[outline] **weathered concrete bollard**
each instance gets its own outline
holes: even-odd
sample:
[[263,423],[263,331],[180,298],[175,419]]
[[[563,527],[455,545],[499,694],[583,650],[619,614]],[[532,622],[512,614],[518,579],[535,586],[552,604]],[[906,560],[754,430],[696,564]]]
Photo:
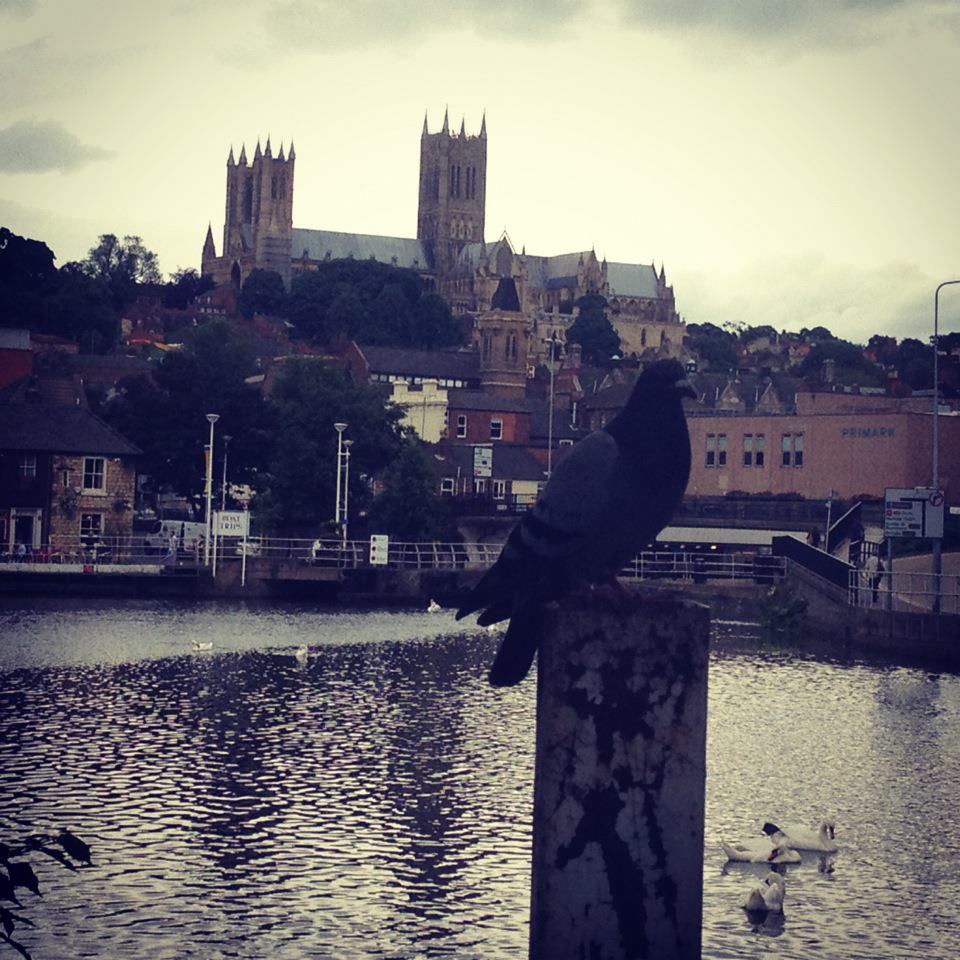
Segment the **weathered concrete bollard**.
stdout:
[[689,601],[647,600],[623,614],[596,606],[550,605],[539,651],[530,946],[530,960],[636,960],[699,960],[701,937],[709,609]]

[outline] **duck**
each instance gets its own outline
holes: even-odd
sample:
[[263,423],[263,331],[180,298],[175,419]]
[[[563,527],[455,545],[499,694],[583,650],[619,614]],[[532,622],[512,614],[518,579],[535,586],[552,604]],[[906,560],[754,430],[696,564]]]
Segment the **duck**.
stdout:
[[728,843],[721,840],[721,846],[729,861],[738,862],[783,864],[794,864],[802,862],[799,853],[783,844],[771,845],[770,841],[764,838],[736,843]]
[[210,651],[213,647],[212,641],[202,641],[194,640],[192,643],[192,647],[194,651]]
[[762,883],[756,886],[751,890],[742,906],[747,912],[766,913],[782,913],[785,894],[785,879],[778,873],[770,871]]
[[309,650],[307,644],[301,644],[296,649],[294,655],[298,663],[304,664],[308,661],[309,655]]
[[427,609],[427,612],[432,613],[436,613],[441,611],[442,609],[441,605],[432,598],[429,602]]
[[785,823],[781,826],[771,822],[764,823],[762,830],[773,844],[781,844],[795,850],[803,850],[824,853],[836,853],[839,848],[835,840],[836,825],[832,819],[823,819],[816,831],[801,824]]

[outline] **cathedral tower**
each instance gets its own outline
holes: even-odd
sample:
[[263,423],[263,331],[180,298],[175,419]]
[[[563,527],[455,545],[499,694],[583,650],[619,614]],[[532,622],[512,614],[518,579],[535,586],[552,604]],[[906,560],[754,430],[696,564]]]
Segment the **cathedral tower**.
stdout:
[[450,133],[447,111],[440,133],[429,134],[425,115],[421,141],[417,238],[426,246],[433,260],[433,268],[441,275],[449,272],[463,246],[473,242],[482,242],[484,238],[485,189],[487,140],[484,115],[479,135],[468,137],[462,120],[459,134]]
[[222,256],[239,265],[240,270],[231,273],[237,283],[239,271],[244,279],[249,272],[247,265],[251,260],[256,267],[277,271],[289,285],[291,265],[292,212],[295,153],[292,142],[287,157],[282,145],[277,156],[273,156],[269,136],[263,151],[258,140],[252,163],[248,164],[245,147],[241,149],[239,162],[235,162],[232,147],[227,162],[226,205]]

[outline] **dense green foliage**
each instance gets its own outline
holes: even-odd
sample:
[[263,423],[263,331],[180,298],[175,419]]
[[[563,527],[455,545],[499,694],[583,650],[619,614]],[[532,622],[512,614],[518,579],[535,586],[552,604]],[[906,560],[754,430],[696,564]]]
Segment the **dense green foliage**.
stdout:
[[620,340],[606,313],[607,302],[604,297],[597,294],[591,294],[581,298],[576,302],[579,312],[567,334],[567,341],[581,344],[582,356],[585,362],[602,366],[608,365],[612,357],[619,354],[621,347]]
[[403,444],[399,454],[388,467],[383,477],[384,491],[374,499],[370,512],[370,532],[386,533],[392,538],[408,542],[431,540],[442,537],[446,516],[443,503],[436,493],[436,479],[421,445],[415,439],[407,439]]
[[240,314],[249,319],[256,313],[272,315],[283,313],[286,297],[286,293],[281,276],[274,271],[257,268],[251,271],[243,283],[239,299]]
[[701,367],[704,371],[725,373],[737,368],[738,361],[736,352],[737,336],[729,331],[711,323],[689,324],[687,328],[687,341],[692,352],[700,358]]

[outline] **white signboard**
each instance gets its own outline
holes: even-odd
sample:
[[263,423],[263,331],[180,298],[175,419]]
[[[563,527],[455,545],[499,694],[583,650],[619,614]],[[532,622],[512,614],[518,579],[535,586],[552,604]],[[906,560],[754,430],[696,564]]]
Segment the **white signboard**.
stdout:
[[370,561],[371,565],[386,565],[388,561],[388,553],[389,539],[387,535],[372,535],[370,539]]
[[219,537],[244,537],[248,535],[249,514],[245,511],[215,511],[215,528]]
[[492,446],[476,446],[474,449],[474,456],[473,473],[475,478],[488,478],[492,476],[492,472],[493,450]]
[[943,538],[944,498],[942,491],[923,488],[887,488],[885,492],[884,536],[898,538]]

